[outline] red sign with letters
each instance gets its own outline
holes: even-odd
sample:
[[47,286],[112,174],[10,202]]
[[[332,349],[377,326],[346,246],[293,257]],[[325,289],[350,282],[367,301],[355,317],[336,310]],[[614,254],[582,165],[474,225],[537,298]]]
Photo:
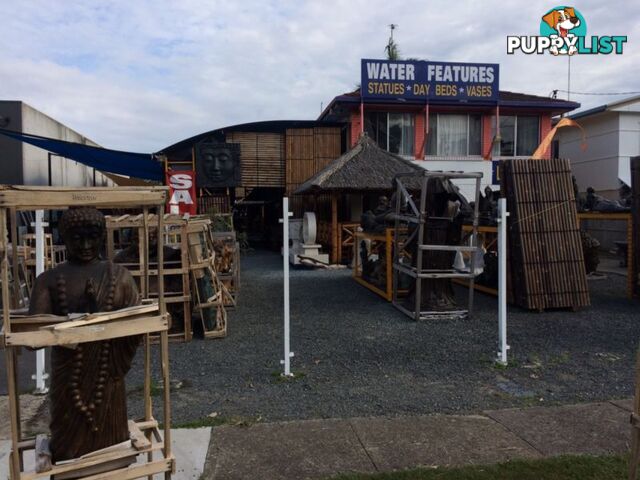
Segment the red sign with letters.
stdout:
[[186,214],[195,215],[197,212],[197,205],[195,179],[195,172],[190,170],[181,171],[175,171],[167,170],[166,177],[167,184],[170,188],[170,199],[166,210],[170,213]]

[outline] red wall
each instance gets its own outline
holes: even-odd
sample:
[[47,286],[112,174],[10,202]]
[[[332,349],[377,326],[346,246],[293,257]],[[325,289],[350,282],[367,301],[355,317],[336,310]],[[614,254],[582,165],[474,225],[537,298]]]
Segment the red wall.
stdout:
[[[424,159],[425,149],[425,118],[426,108],[420,112],[415,114],[414,124],[415,128],[414,137],[414,145],[415,159]],[[481,154],[484,156],[491,146],[493,138],[492,133],[492,119],[493,113],[482,115],[482,143]],[[350,138],[351,146],[355,145],[359,139],[361,130],[360,113],[359,108],[352,110],[350,117]],[[551,114],[540,113],[540,135],[539,142],[541,142],[552,128],[551,123]],[[510,111],[504,115],[516,115],[519,113]],[[550,147],[545,153],[545,157],[550,157]],[[521,114],[531,115],[531,112],[523,111]],[[432,141],[430,134],[427,141]]]
[[425,131],[426,121],[425,117],[426,109],[423,109],[420,113],[416,114],[414,123],[415,127],[414,138],[415,138],[414,149],[415,154],[414,157],[416,159],[424,159],[425,147]]
[[358,110],[352,111],[350,121],[350,137],[351,142],[350,144],[352,148],[357,142],[360,136],[361,130],[361,121],[359,108]]
[[[540,141],[546,137],[546,136],[552,128],[551,123],[551,115],[542,115],[540,118]],[[551,145],[544,153],[544,158],[550,158],[551,154]]]

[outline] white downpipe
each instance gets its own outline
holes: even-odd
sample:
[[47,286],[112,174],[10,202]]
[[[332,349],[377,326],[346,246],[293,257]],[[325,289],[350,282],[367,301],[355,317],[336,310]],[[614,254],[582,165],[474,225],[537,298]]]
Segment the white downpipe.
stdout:
[[507,272],[506,268],[507,258],[507,218],[509,215],[506,208],[506,199],[501,197],[498,201],[498,262],[499,266],[498,275],[498,294],[499,340],[499,349],[497,362],[503,365],[507,365],[507,352],[510,348],[507,342]]
[[289,210],[289,201],[288,197],[283,197],[283,216],[280,221],[283,223],[283,274],[284,286],[284,360],[280,360],[284,367],[284,376],[291,376],[290,360],[294,354],[290,350],[290,308],[289,275],[289,218],[292,214]]
[[[35,210],[35,221],[32,225],[35,229],[36,257],[36,263],[35,268],[36,277],[44,272],[45,268],[45,236],[44,227],[49,224],[44,223],[44,210]],[[41,348],[36,351],[36,375],[31,377],[36,380],[36,386],[35,393],[40,394],[45,394],[49,391],[44,382],[49,377],[45,372],[45,349]]]

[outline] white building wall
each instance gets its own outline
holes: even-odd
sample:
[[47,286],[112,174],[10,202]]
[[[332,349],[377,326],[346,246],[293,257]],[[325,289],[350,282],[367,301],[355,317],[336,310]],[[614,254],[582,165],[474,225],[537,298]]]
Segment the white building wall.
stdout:
[[[481,182],[481,191],[488,185],[492,186],[495,191],[500,186],[492,185],[492,162],[481,158],[462,158],[458,159],[426,157],[426,160],[418,160],[413,162],[424,169],[435,171],[459,171],[468,173],[477,172],[481,172],[483,175]],[[475,179],[457,179],[452,181],[460,188],[461,192],[466,198],[470,202],[475,200]]]
[[634,111],[623,111],[619,113],[619,148],[618,171],[618,177],[629,186],[631,181],[630,168],[630,158],[636,156],[640,155],[640,112]]
[[[98,145],[66,126],[22,102],[22,122],[23,132],[66,141],[96,146]],[[56,186],[70,186],[74,187],[93,186],[93,168],[86,166],[82,164],[53,154],[51,160],[51,185]],[[48,151],[24,143],[23,158],[23,184],[28,185],[48,185]],[[96,171],[96,185],[105,184],[105,178]]]
[[586,191],[587,187],[592,187],[598,192],[617,190],[619,185],[618,179],[619,167],[619,114],[610,112],[606,112],[575,120],[584,128],[586,139],[586,150],[582,150],[581,146],[583,142],[582,131],[577,128],[566,127],[558,130],[557,138],[559,142],[559,157],[570,159],[572,171],[581,192]]

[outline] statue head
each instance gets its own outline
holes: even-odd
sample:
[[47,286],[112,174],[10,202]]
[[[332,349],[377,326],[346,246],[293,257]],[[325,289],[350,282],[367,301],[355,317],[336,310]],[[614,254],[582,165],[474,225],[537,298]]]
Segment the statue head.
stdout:
[[225,143],[203,143],[200,148],[200,159],[202,171],[211,182],[218,184],[225,184],[234,177],[235,171],[235,160],[230,148]]
[[65,244],[67,250],[67,254],[70,260],[80,263],[88,263],[98,259],[103,245],[106,233],[105,219],[102,213],[94,208],[81,207],[83,208],[76,208],[65,211],[60,219],[58,226],[60,234]]

